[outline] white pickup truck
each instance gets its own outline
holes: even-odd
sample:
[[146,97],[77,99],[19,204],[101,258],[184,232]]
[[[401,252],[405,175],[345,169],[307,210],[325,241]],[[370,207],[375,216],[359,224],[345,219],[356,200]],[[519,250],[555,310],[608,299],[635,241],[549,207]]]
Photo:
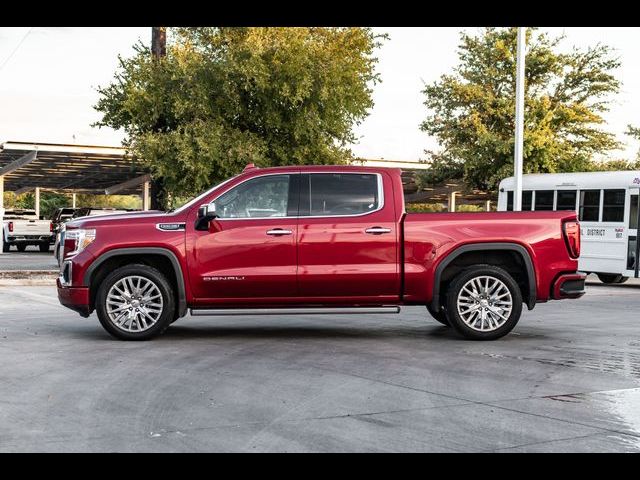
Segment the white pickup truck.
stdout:
[[49,220],[39,220],[36,214],[35,210],[21,209],[14,209],[10,210],[6,210],[3,219],[3,252],[8,252],[11,246],[15,245],[18,251],[24,251],[28,245],[38,245],[41,252],[45,252],[49,251],[50,245],[54,240],[54,235],[52,229],[52,222]]

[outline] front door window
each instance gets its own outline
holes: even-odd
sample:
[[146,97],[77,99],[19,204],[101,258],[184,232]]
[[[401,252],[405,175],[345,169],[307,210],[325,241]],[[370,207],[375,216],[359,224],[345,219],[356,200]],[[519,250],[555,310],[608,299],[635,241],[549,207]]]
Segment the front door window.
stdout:
[[288,207],[290,175],[268,175],[250,180],[223,194],[215,201],[216,213],[220,219],[239,218],[264,218],[283,217],[287,216]]

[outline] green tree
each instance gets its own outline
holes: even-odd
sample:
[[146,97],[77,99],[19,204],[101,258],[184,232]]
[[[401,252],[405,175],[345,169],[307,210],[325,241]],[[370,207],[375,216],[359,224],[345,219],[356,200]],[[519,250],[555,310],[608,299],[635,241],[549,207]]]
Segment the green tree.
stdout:
[[[611,171],[634,170],[640,170],[640,150],[636,155],[635,159],[630,161],[622,159],[617,159],[598,162],[592,162],[590,170],[593,171]],[[637,140],[640,140],[640,129],[629,125],[625,134]]]
[[[56,208],[70,206],[71,202],[70,197],[64,194],[46,191],[41,193],[40,198],[40,215],[46,219],[50,219]],[[12,192],[5,192],[4,196],[5,208],[31,209],[35,209],[35,194],[31,192],[16,195]]]
[[[640,128],[632,126],[633,125],[628,125],[627,130],[625,134],[633,138],[638,141],[640,141]],[[640,164],[640,150],[639,150],[636,155],[636,162],[639,166]]]
[[167,189],[174,196],[194,194],[231,175],[239,173],[246,164],[252,162],[260,166],[300,164],[331,164],[344,162],[353,156],[347,146],[355,141],[351,128],[363,120],[372,106],[372,86],[379,81],[374,53],[382,38],[367,28],[254,28],[208,27],[204,28],[176,28],[169,31],[167,57],[152,60],[148,47],[138,43],[133,58],[123,59],[112,83],[99,89],[100,99],[95,107],[103,116],[97,124],[126,131],[125,146],[157,176],[163,178]]
[[[422,130],[438,139],[442,147],[440,152],[426,152],[432,168],[423,175],[422,184],[451,176],[464,179],[470,187],[493,191],[502,178],[513,175],[516,57],[516,28],[488,28],[480,35],[462,34],[459,49],[459,63],[452,74],[446,75],[424,89],[429,114],[421,126]],[[620,147],[614,135],[603,130],[603,113],[608,112],[611,95],[618,92],[620,83],[611,72],[620,65],[609,47],[600,44],[583,50],[575,48],[568,53],[560,53],[557,48],[564,37],[553,38],[534,29],[528,29],[525,80],[524,172],[528,173],[590,170],[594,156]]]

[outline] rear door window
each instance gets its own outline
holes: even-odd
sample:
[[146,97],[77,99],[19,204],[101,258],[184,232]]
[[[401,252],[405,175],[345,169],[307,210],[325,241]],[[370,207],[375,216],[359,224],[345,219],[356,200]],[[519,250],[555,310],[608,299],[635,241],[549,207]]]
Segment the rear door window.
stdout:
[[[378,175],[374,174],[314,173],[307,175],[307,185],[301,186],[300,209],[300,216],[345,216],[366,214],[382,208],[382,201],[379,188]],[[302,184],[306,181],[303,175]]]

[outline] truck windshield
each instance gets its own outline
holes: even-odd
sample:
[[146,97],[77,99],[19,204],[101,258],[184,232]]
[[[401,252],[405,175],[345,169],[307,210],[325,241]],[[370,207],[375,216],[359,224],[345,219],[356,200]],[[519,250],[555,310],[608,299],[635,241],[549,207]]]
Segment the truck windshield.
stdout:
[[218,184],[196,197],[190,200],[181,206],[177,208],[169,210],[171,212],[179,213],[202,201],[207,196],[228,183],[237,177],[236,175]]

